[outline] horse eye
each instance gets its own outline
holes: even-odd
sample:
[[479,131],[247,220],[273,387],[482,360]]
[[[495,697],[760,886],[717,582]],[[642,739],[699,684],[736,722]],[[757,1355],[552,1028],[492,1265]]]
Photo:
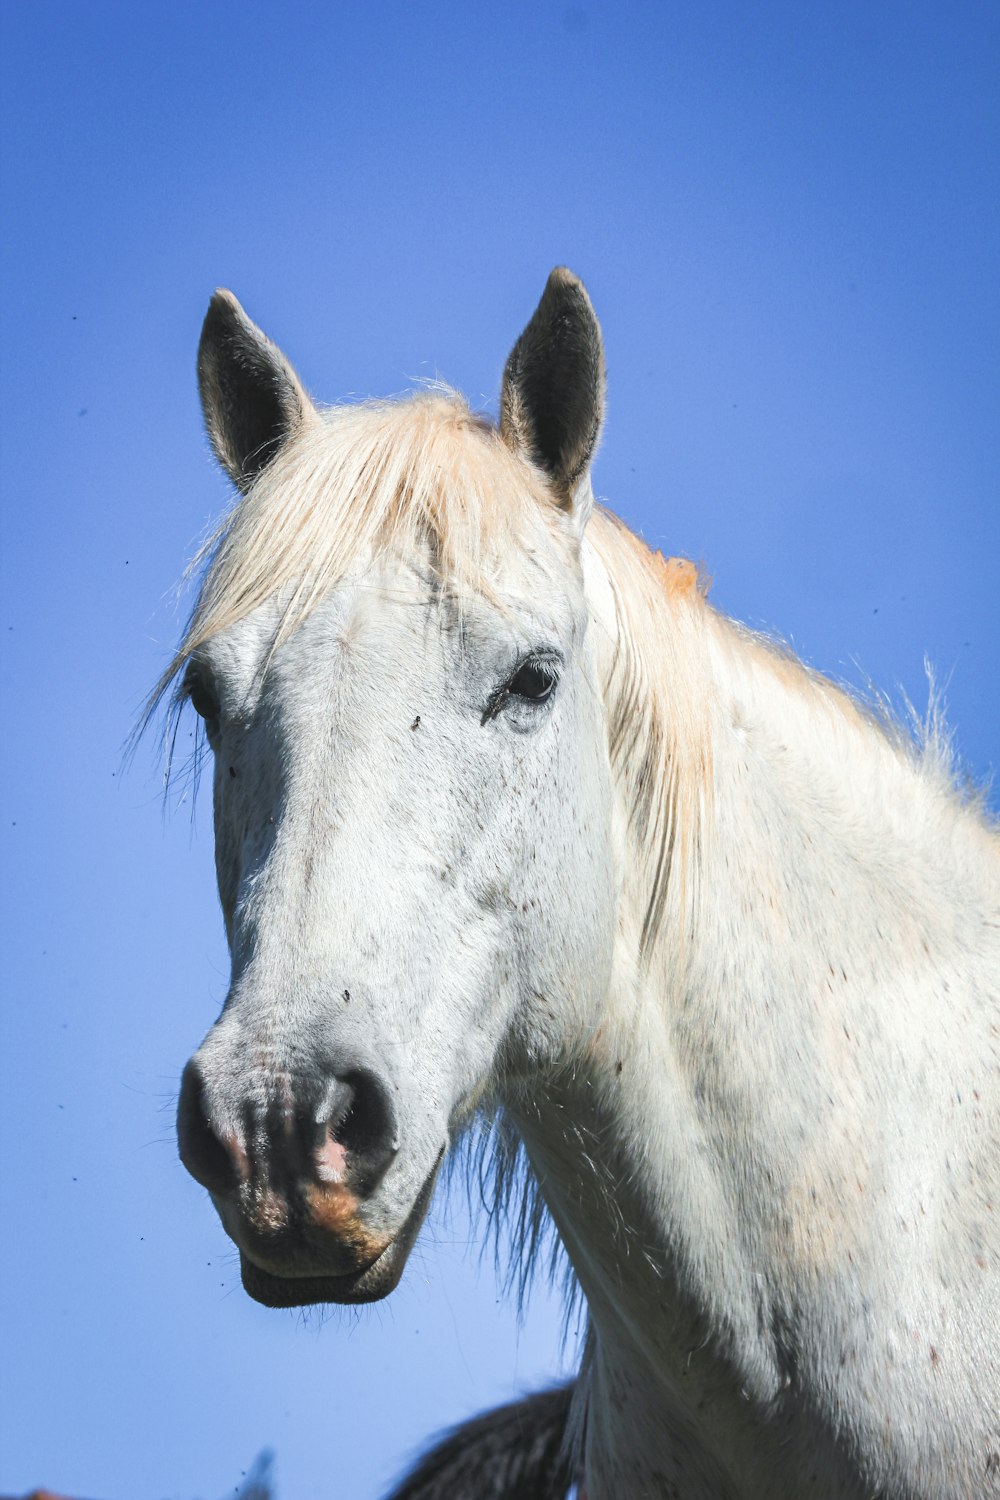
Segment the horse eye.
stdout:
[[540,702],[549,697],[557,682],[556,672],[544,662],[528,661],[522,665],[509,683],[507,693],[534,702]]
[[206,722],[218,718],[218,705],[213,694],[200,674],[194,668],[189,668],[185,680],[184,689],[185,695],[198,715]]

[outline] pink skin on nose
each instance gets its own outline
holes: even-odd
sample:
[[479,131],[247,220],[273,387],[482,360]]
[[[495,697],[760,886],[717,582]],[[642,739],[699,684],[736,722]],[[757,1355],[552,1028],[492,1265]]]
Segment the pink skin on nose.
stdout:
[[328,1130],[325,1140],[316,1153],[314,1158],[317,1176],[321,1182],[331,1184],[342,1182],[346,1174],[346,1150],[332,1135]]

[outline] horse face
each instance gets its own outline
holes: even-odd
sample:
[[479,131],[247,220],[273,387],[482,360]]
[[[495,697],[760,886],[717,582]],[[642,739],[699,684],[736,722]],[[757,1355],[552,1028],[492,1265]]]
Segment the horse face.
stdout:
[[[460,422],[486,489],[459,493],[457,514],[467,518],[493,483],[521,508],[531,541],[504,549],[490,591],[450,587],[426,531],[411,528],[407,547],[360,546],[289,634],[281,629],[294,579],[256,570],[264,591],[188,641],[188,696],[204,718],[214,754],[218,882],[232,957],[232,982],[222,1015],[184,1072],[178,1116],[181,1158],[211,1194],[241,1254],[245,1287],[271,1305],[378,1299],[394,1286],[426,1210],[444,1152],[478,1105],[563,1059],[589,1028],[608,979],[613,934],[607,745],[587,636],[580,542],[591,495],[587,474],[603,411],[603,358],[598,327],[582,285],[558,270],[507,362],[498,433]],[[279,479],[291,451],[306,478],[344,472],[331,436],[289,365],[227,292],[213,297],[199,349],[199,387],[215,454],[246,497],[235,518],[259,514],[261,484],[278,486],[262,534],[278,538],[276,564],[322,508],[308,487],[289,524]],[[350,492],[363,509],[371,475],[395,473],[384,511],[393,515],[399,493],[399,451],[382,451]],[[456,475],[436,450],[425,472]]]
[[398,563],[360,574],[330,595],[268,661],[276,610],[265,608],[202,647],[190,667],[192,697],[205,717],[215,757],[217,875],[232,957],[232,981],[224,1012],[185,1071],[180,1111],[181,1156],[210,1192],[242,1255],[245,1286],[271,1304],[369,1300],[393,1288],[427,1206],[442,1155],[480,1101],[559,1059],[586,1027],[607,984],[611,950],[607,762],[599,700],[591,679],[581,581],[533,605],[531,565],[500,608],[475,597],[455,603]]

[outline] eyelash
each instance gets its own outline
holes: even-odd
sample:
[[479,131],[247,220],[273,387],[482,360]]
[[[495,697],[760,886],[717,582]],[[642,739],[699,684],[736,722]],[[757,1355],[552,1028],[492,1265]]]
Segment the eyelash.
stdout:
[[530,657],[520,663],[514,673],[502,687],[492,695],[482,718],[483,724],[497,717],[512,697],[534,704],[541,704],[550,698],[558,682],[557,664],[551,659]]

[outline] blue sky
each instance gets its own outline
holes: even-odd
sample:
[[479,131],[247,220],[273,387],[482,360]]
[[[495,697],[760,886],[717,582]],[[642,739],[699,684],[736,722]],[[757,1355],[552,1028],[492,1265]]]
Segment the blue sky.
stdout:
[[560,1367],[558,1305],[539,1295],[521,1329],[475,1249],[481,1234],[456,1198],[436,1210],[398,1293],[369,1313],[304,1321],[250,1304],[208,1201],[178,1166],[171,1138],[175,1080],[226,991],[226,958],[214,896],[208,800],[163,819],[154,746],[123,777],[121,745],[180,628],[173,586],[204,527],[229,499],[201,432],[193,354],[210,290],[228,284],[287,352],[318,399],[386,393],[440,374],[489,407],[509,348],[557,261],[584,276],[606,330],[611,403],[595,488],[655,545],[704,561],[721,608],[782,635],[823,671],[926,703],[925,654],[936,667],[966,766],[981,781],[998,761],[998,567],[1000,563],[998,57],[1000,13],[994,4],[508,4],[502,8],[444,4],[41,4],[3,9],[3,740],[2,868],[5,894],[0,1289],[6,1355],[0,1375],[0,1490],[16,1493],[40,1482],[100,1500],[209,1500],[230,1493],[259,1448],[273,1447],[281,1500],[370,1500],[431,1430],[547,1378]]

